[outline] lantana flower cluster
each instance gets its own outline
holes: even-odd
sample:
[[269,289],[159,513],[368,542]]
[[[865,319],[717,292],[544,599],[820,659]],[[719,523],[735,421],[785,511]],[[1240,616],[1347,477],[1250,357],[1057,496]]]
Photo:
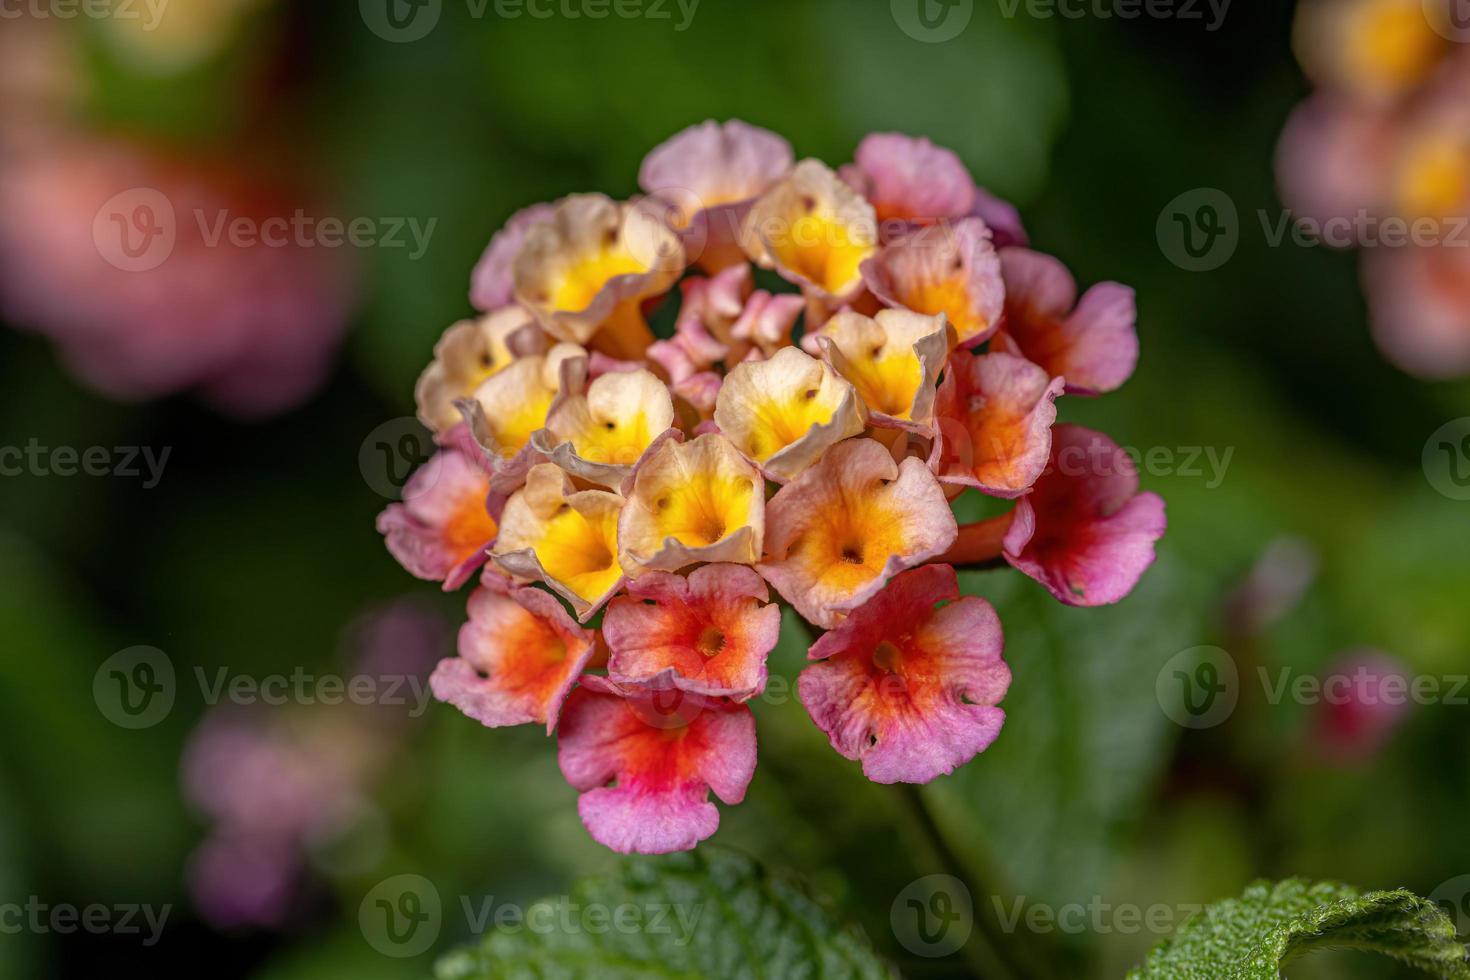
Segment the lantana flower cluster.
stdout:
[[1291,114],[1279,144],[1277,168],[1282,197],[1295,214],[1320,227],[1326,244],[1363,247],[1362,275],[1375,339],[1387,357],[1404,370],[1427,379],[1470,375],[1470,47],[1470,35],[1451,0],[1305,0],[1298,9],[1294,40],[1298,57],[1317,90]]
[[[1056,399],[1110,392],[1128,379],[1137,357],[1132,290],[1106,282],[1082,294],[1060,261],[1029,249],[1015,210],[978,188],[956,155],[921,138],[874,133],[842,170],[795,157],[786,139],[739,121],[707,122],[676,134],[644,159],[634,202],[583,193],[521,211],[493,238],[473,276],[472,299],[485,315],[450,327],[417,385],[418,412],[440,446],[378,522],[390,550],[409,571],[455,590],[479,572],[456,657],[438,665],[433,693],[489,727],[535,723],[556,735],[561,772],[580,793],[580,816],[594,839],[621,853],[686,850],[716,831],[720,815],[709,797],[739,804],[756,768],[754,715],[788,605],[815,635],[796,690],[812,721],[875,782],[925,783],[970,761],[999,735],[1009,678],[1000,619],[986,599],[961,595],[955,567],[1013,566],[1069,605],[1110,604],[1127,594],[1150,563],[1165,523],[1162,500],[1140,490],[1130,459],[1104,434],[1056,422]],[[960,527],[951,502],[968,489],[1013,502],[1001,516]],[[657,337],[648,322],[672,312],[672,329]]]

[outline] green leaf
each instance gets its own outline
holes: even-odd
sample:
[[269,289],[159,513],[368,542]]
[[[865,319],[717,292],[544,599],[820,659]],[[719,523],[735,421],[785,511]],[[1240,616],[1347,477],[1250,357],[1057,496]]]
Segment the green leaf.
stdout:
[[[894,972],[874,954],[863,937],[834,925],[803,887],[788,878],[766,873],[750,859],[726,849],[707,847],[695,852],[627,861],[618,875],[581,880],[568,895],[548,899],[527,908],[524,923],[497,927],[477,946],[448,955],[437,966],[439,980],[483,980],[526,976],[614,980],[620,978],[892,977]],[[596,926],[590,910],[600,907],[606,913]]]
[[1281,963],[1317,948],[1337,948],[1379,952],[1415,967],[1435,977],[1470,978],[1466,948],[1455,939],[1455,927],[1434,903],[1404,890],[1361,893],[1347,885],[1290,879],[1276,884],[1257,882],[1239,898],[1220,901],[1190,920],[1152,952],[1143,967],[1132,971],[1127,980],[1276,980]]

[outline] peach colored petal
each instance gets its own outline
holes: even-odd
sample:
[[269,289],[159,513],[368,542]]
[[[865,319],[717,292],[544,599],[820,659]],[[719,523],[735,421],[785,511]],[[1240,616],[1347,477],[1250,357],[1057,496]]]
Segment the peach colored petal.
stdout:
[[785,483],[814,463],[829,446],[861,432],[866,424],[866,408],[853,386],[825,364],[792,346],[779,349],[770,360],[742,362],[729,372],[716,400],[715,421],[722,433],[772,478]]
[[486,506],[490,488],[488,476],[465,454],[447,447],[437,452],[404,486],[404,502],[389,505],[378,518],[377,530],[385,536],[388,549],[404,568],[420,579],[443,582],[446,592],[459,588],[488,557],[490,545],[496,539],[497,525]]
[[978,218],[973,217],[917,230],[890,243],[863,264],[862,273],[868,289],[886,305],[933,315],[944,314],[953,326],[962,345],[970,346],[986,340],[998,326],[1004,307],[1005,292],[1000,263],[992,243],[990,229]]
[[766,584],[754,570],[744,565],[714,564],[697,567],[687,578],[666,572],[650,572],[629,583],[628,595],[616,598],[608,605],[602,627],[610,650],[609,678],[620,684],[649,684],[664,676],[677,688],[695,693],[746,701],[764,689],[767,675],[766,658],[780,637],[780,606],[769,604]]
[[418,417],[432,432],[442,433],[460,423],[462,416],[455,403],[471,395],[482,382],[505,368],[516,358],[544,354],[548,345],[545,335],[526,311],[516,306],[508,306],[487,314],[476,320],[462,320],[450,327],[435,345],[433,360],[420,376],[414,391]]
[[878,234],[876,218],[871,205],[819,160],[807,159],[798,164],[792,173],[758,200],[752,208],[742,230],[742,243],[749,257],[763,268],[771,269],[818,299],[839,305],[854,298],[862,289],[861,263],[876,251]]
[[930,316],[907,310],[881,310],[874,319],[855,312],[840,313],[827,322],[817,334],[824,358],[838,374],[853,384],[867,406],[874,424],[929,431],[933,422],[937,384],[951,347],[951,332],[943,315]]
[[1063,391],[1063,380],[1050,378],[1045,370],[1016,355],[999,352],[976,356],[961,350],[952,355],[940,398],[942,450],[937,472],[942,483],[976,487],[989,495],[1010,498],[1025,492],[1037,479],[1046,466],[1051,445],[1051,427],[1056,418],[1055,400]]
[[638,467],[627,490],[627,502],[619,522],[620,561],[625,572],[634,578],[649,570],[673,571],[696,562],[731,562],[748,565],[759,559],[764,538],[765,484],[759,473],[724,436],[706,433],[685,444],[667,440]]
[[638,462],[658,438],[669,431],[674,421],[674,405],[668,388],[648,370],[636,370],[605,374],[592,381],[584,394],[567,394],[548,415],[545,427],[532,435],[531,444],[536,450],[574,476],[610,489],[620,488]]
[[833,446],[819,462],[781,490],[767,504],[766,559],[757,569],[799,613],[815,625],[831,629],[844,614],[863,603],[899,571],[922,563],[946,550],[957,536],[957,525],[939,484],[923,461],[911,458],[897,464],[883,445],[870,439],[853,439]]

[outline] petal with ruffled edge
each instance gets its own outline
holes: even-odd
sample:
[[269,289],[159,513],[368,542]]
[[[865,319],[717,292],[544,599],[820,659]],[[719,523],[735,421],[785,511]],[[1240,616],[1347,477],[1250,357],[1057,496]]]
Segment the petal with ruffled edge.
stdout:
[[968,170],[952,150],[933,144],[929,139],[896,133],[874,133],[865,137],[855,151],[853,165],[842,170],[843,177],[864,195],[874,207],[878,220],[886,224],[921,226],[965,216],[971,212],[976,200],[976,188]]
[[1135,297],[1132,289],[1116,282],[1096,283],[1077,301],[1075,280],[1060,261],[1051,256],[1021,248],[1006,248],[999,253],[1006,285],[1006,315],[1004,329],[997,337],[994,349],[1020,355],[1046,369],[1052,377],[1064,377],[1068,394],[1093,395],[1118,389],[1132,374],[1138,358]]
[[898,464],[883,445],[871,439],[853,439],[830,448],[820,462],[777,493],[767,504],[767,559],[757,569],[795,609],[809,621],[828,630],[840,621],[842,614],[862,604],[898,572],[931,559],[948,548],[957,535],[957,526],[940,485],[922,460],[910,458]]
[[929,431],[933,421],[937,384],[951,347],[951,331],[943,315],[931,316],[907,310],[887,309],[871,318],[849,311],[837,314],[822,327],[817,335],[824,357],[837,373],[853,384],[869,409],[873,424]]
[[488,475],[465,454],[455,449],[441,449],[405,483],[402,503],[391,504],[378,516],[377,530],[385,536],[388,549],[404,568],[420,579],[443,582],[446,592],[459,588],[486,559],[498,528],[486,505],[490,489]]
[[468,620],[459,632],[458,657],[442,659],[429,679],[435,696],[490,728],[532,723],[545,724],[549,733],[555,729],[562,703],[596,651],[595,633],[577,626],[554,597],[537,589],[511,587],[497,572],[483,576],[481,587],[472,592],[468,605]]
[[752,202],[790,172],[794,158],[790,144],[778,134],[735,119],[720,123],[710,120],[683,130],[649,152],[640,167],[639,184],[646,193],[670,205],[670,224],[680,232],[690,260],[714,272],[743,261],[738,232]]
[[1006,299],[1000,262],[991,241],[990,229],[978,218],[966,218],[959,221],[923,228],[893,241],[863,265],[862,272],[867,287],[887,306],[904,308],[931,315],[944,314],[955,329],[960,343],[969,347],[989,338],[999,323]]
[[545,428],[532,435],[532,446],[575,477],[612,489],[619,489],[642,457],[659,437],[669,432],[674,422],[674,408],[669,389],[650,371],[640,369],[605,374],[592,381],[584,394],[572,394],[559,400],[547,419]]
[[1011,498],[1026,492],[1046,467],[1051,445],[1051,428],[1057,416],[1055,400],[1063,391],[1063,381],[1021,357],[999,352],[976,356],[960,349],[952,355],[939,398],[940,430],[943,446],[936,470],[942,483],[976,488],[992,496]]
[[620,204],[600,194],[568,196],[556,209],[550,219],[531,227],[513,265],[516,301],[528,309],[547,332],[557,339],[591,345],[609,355],[627,360],[639,360],[654,338],[643,317],[639,302],[670,290],[684,268],[686,257],[677,236],[657,213],[634,204]]
[[664,676],[681,690],[745,701],[764,690],[767,677],[766,658],[780,637],[780,606],[768,603],[769,593],[765,581],[748,565],[712,564],[696,568],[687,578],[672,573],[650,572],[629,583],[628,595],[616,597],[608,606],[602,626],[609,650],[609,678],[618,683],[645,684]]
[[725,437],[710,432],[685,443],[666,441],[639,466],[633,478],[619,524],[620,563],[631,578],[650,570],[674,571],[696,562],[753,563],[759,559],[764,540],[765,484],[760,474]]
[[619,853],[661,854],[690,849],[717,831],[720,814],[708,797],[710,791],[730,806],[742,801],[756,765],[755,723],[748,708],[706,700],[677,690],[674,707],[666,707],[659,693],[621,687],[599,677],[586,676],[566,701],[558,734],[558,762],[566,780],[582,794],[578,802],[579,815],[593,839]]
[[1128,595],[1155,558],[1155,543],[1163,534],[1167,524],[1163,499],[1153,493],[1138,493],[1138,475],[1130,458],[1107,436],[1077,425],[1056,425],[1049,467],[1028,494],[1020,498],[1003,541],[1004,557],[1014,567],[1042,584],[1059,600],[1069,605],[1092,606],[1114,603]]
[[747,217],[741,236],[746,253],[761,267],[770,269],[831,306],[852,300],[864,287],[859,266],[877,250],[878,228],[872,206],[819,160],[807,159],[798,164],[792,173],[758,200]]
[[513,264],[531,228],[537,224],[550,220],[561,201],[550,203],[538,203],[516,212],[499,231],[494,234],[472,272],[470,300],[477,309],[484,311],[494,310],[512,303],[514,294]]
[[961,596],[952,566],[930,565],[903,572],[812,647],[808,656],[815,662],[798,677],[798,695],[813,720],[843,757],[861,761],[865,775],[876,783],[926,783],[967,763],[994,742],[1006,717],[999,707],[1012,677],[1002,657],[1003,637],[1000,621],[991,605],[979,597]]
[[549,345],[547,339],[528,312],[517,306],[507,306],[474,320],[462,320],[450,327],[435,345],[433,360],[420,376],[414,390],[418,417],[434,433],[443,433],[463,421],[456,402],[471,395],[482,382],[501,371],[518,358],[543,354]]
[[542,581],[571,604],[583,623],[622,586],[623,576],[618,561],[617,523],[624,501],[620,495],[602,490],[578,490],[566,473],[552,463],[541,463],[530,468],[524,487],[510,497],[501,513],[500,528],[491,556],[500,567],[523,581]]
[[544,426],[548,417],[563,398],[582,392],[585,388],[588,365],[587,351],[573,344],[557,344],[545,355],[519,358],[480,384],[471,397],[456,403],[465,419],[468,433],[492,474],[492,488],[506,495],[521,486],[528,467],[541,460],[530,438]]
[[714,417],[720,431],[772,478],[785,483],[814,463],[829,446],[861,432],[866,424],[866,407],[853,386],[834,372],[830,366],[793,347],[780,348],[770,360],[742,362],[729,372],[719,392]]

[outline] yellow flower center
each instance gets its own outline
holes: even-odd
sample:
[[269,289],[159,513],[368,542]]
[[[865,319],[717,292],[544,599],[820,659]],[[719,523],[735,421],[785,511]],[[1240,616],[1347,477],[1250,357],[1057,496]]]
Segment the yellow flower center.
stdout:
[[1409,151],[1400,171],[1398,197],[1406,218],[1441,217],[1453,213],[1464,204],[1470,193],[1470,148],[1462,138],[1449,134],[1441,134],[1418,141]]
[[1443,39],[1434,32],[1419,3],[1408,4],[1391,0],[1381,0],[1362,11],[1352,22],[1348,35],[1348,60],[1354,71],[1396,89],[1409,87],[1425,77],[1433,67],[1443,46]]
[[828,292],[840,293],[858,278],[860,264],[875,251],[873,242],[855,240],[852,229],[833,217],[819,212],[810,212],[799,217],[793,222],[788,233],[779,237],[773,252],[781,263]]
[[681,486],[670,489],[655,501],[655,525],[661,538],[672,537],[687,547],[707,547],[723,539],[728,533],[745,525],[755,487],[749,478],[711,473],[695,473]]
[[551,518],[535,548],[536,555],[548,576],[560,582],[584,600],[592,602],[608,591],[622,574],[617,558],[617,518],[615,512],[590,518],[568,505],[563,505],[562,509]]
[[911,348],[907,351],[889,351],[889,344],[866,352],[867,356],[859,358],[849,357],[845,376],[855,387],[871,410],[895,418],[906,419],[910,417],[914,399],[923,381],[923,366]]
[[579,312],[587,308],[608,281],[617,275],[646,273],[649,268],[613,242],[603,248],[582,257],[564,271],[552,291],[551,303],[554,310],[560,312]]

